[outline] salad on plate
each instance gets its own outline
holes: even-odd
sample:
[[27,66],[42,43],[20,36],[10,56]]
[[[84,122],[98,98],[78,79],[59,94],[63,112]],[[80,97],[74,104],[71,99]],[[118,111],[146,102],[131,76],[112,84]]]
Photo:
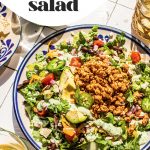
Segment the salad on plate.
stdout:
[[81,31],[76,34],[72,33],[72,39],[62,41],[58,44],[53,45],[50,40],[48,46],[48,50],[36,54],[34,63],[27,65],[26,79],[22,84],[18,85],[18,91],[23,95],[25,108],[30,121],[30,126],[32,130],[32,135],[35,140],[41,144],[41,150],[65,150],[77,150],[93,149],[104,150],[136,150],[140,149],[140,145],[142,145],[149,141],[150,119],[150,63],[144,60],[141,52],[128,50],[125,46],[126,39],[125,38],[124,33],[116,35],[115,38],[111,33],[104,42],[98,34],[98,26],[94,26],[88,33]]

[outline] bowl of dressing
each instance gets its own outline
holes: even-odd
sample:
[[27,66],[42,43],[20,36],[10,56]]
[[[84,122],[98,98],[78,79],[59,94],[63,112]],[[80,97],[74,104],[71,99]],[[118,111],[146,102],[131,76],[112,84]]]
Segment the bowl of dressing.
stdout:
[[28,149],[27,145],[26,145],[24,140],[15,134],[11,132],[4,129],[0,128],[0,150],[28,150]]

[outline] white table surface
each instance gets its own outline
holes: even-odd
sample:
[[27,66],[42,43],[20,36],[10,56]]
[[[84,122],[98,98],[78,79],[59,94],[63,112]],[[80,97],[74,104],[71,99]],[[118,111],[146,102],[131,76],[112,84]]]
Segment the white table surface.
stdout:
[[[53,27],[44,27],[33,24],[21,18],[22,28],[22,39],[20,43],[20,45],[13,56],[9,61],[9,62],[2,67],[0,69],[0,127],[11,131],[16,133],[17,134],[22,137],[24,137],[24,136],[16,120],[13,109],[12,96],[13,89],[12,91],[12,89],[15,76],[17,72],[19,66],[21,62],[29,50],[39,41],[43,38],[52,33],[55,32],[60,29],[65,27],[67,26]],[[106,12],[101,11],[101,7],[94,12],[85,18],[82,19],[75,23],[73,24],[90,24],[88,23],[107,25],[115,27],[121,29],[126,32],[131,33],[131,23],[135,5],[136,4],[136,0],[106,0],[105,3]],[[28,144],[30,148],[29,147],[30,150],[35,149],[29,144]]]

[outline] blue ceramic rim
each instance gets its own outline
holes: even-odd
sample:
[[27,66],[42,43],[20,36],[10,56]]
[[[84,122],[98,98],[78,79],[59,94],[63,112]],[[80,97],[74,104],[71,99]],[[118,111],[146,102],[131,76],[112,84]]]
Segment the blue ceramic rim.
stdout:
[[[18,69],[17,73],[15,77],[15,81],[13,87],[13,105],[16,118],[19,125],[22,131],[26,137],[29,141],[37,150],[41,148],[39,146],[35,141],[29,134],[26,129],[21,117],[19,113],[18,105],[17,90],[17,86],[19,82],[21,74],[26,64],[30,58],[36,51],[40,47],[45,43],[53,38],[65,33],[68,32],[75,30],[82,29],[88,29],[92,28],[94,24],[87,24],[85,25],[77,25],[65,28],[66,29],[61,29],[61,30],[49,35],[36,44],[28,53],[23,60],[21,64]],[[125,37],[129,39],[135,43],[140,47],[148,54],[150,55],[150,49],[139,40],[133,36],[125,32]],[[123,31],[120,30],[109,26],[102,25],[98,25],[100,30],[104,30],[112,32],[119,34]],[[149,148],[150,146],[150,141],[141,149],[144,150],[145,150]]]

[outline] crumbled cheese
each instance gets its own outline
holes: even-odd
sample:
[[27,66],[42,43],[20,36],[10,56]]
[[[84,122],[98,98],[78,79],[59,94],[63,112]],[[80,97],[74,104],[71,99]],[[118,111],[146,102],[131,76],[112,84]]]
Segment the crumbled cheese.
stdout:
[[80,50],[78,53],[78,57],[84,56],[83,55],[83,54]]
[[141,76],[142,75],[134,75],[132,78],[132,82],[137,81],[139,81]]
[[51,130],[47,128],[43,128],[41,129],[40,130],[40,134],[46,138],[49,136],[52,131],[53,130]]
[[43,124],[43,123],[39,117],[38,116],[34,116],[32,122],[33,126],[39,128],[41,128]]
[[113,137],[107,137],[104,139],[109,140],[113,139]]
[[71,62],[72,57],[75,57],[73,56],[72,55],[68,53],[65,53],[57,58],[61,59],[59,60],[65,60],[66,62],[66,66],[69,66],[70,64],[70,60]]
[[150,85],[148,84],[150,83],[146,82],[142,84],[141,83],[141,87],[144,89],[145,89]]
[[145,132],[142,132],[138,131],[138,134],[141,135],[140,139],[139,140],[139,144],[142,145],[148,142],[149,141],[150,133],[143,131]]
[[59,93],[59,86],[56,84],[54,84],[53,87],[53,92],[55,93]]
[[90,133],[86,135],[86,137],[87,141],[91,142],[95,141],[98,136],[99,135],[95,134]]
[[136,121],[138,120],[133,120],[129,123],[131,124],[135,124],[136,126],[141,123],[141,120]]
[[116,56],[113,56],[113,57],[116,61],[120,61],[120,58]]
[[44,108],[45,108],[49,105],[43,100],[41,100],[37,105],[37,107],[38,111],[42,111],[43,109]]
[[113,147],[114,146],[119,145],[123,143],[124,142],[120,139],[119,141],[112,142]]
[[134,73],[135,65],[131,64],[129,64],[129,73],[132,74]]

